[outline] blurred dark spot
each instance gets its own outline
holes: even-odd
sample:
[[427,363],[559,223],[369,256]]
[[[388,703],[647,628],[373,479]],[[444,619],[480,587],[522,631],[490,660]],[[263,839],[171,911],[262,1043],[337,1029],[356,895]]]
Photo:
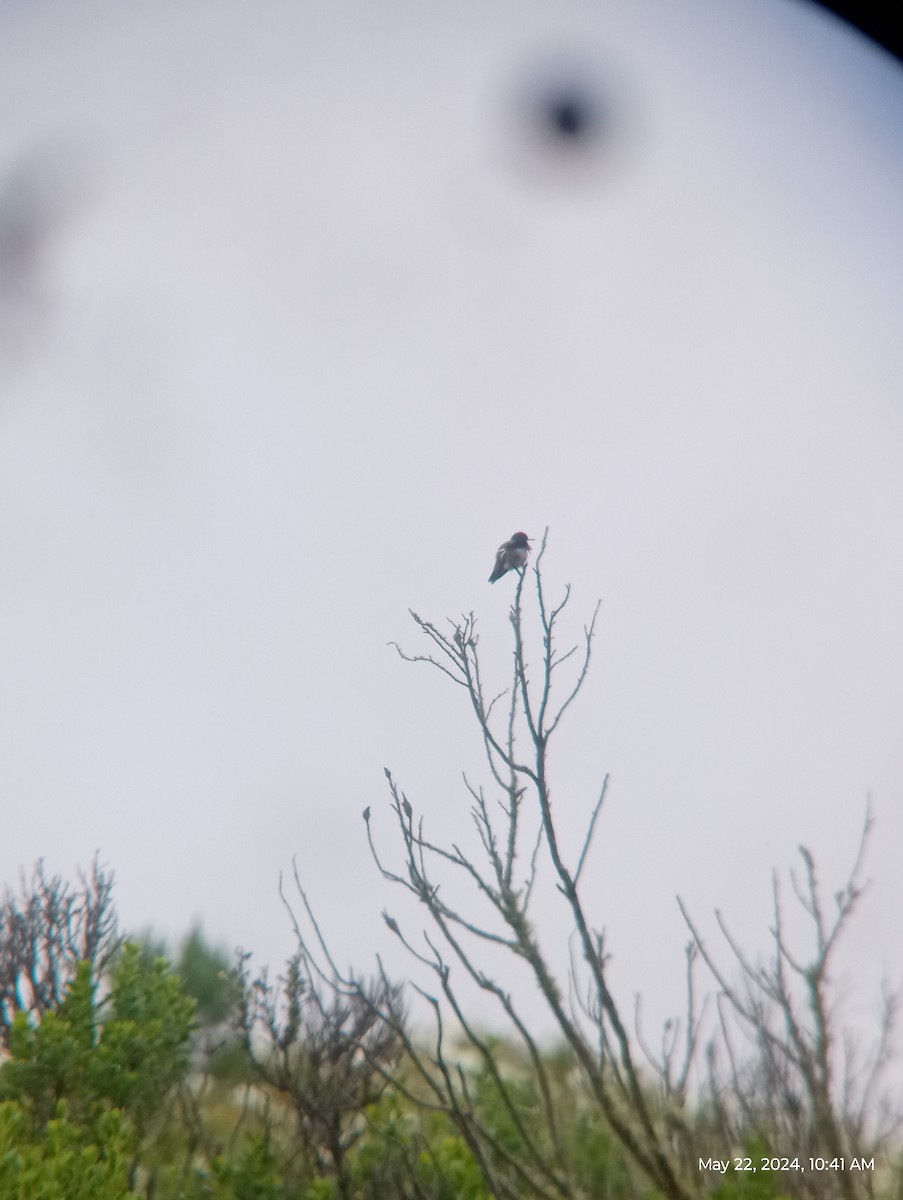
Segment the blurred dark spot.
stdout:
[[17,291],[27,285],[37,268],[42,249],[54,224],[52,211],[41,179],[31,169],[31,165],[16,164],[0,174],[0,290],[7,292]]
[[64,225],[68,223],[84,191],[85,164],[77,147],[41,145],[11,161],[0,162],[0,291],[8,292],[29,287],[41,272],[48,252]]
[[48,267],[62,230],[72,216],[80,197],[82,165],[66,148],[40,146],[12,161],[0,162],[0,351],[8,351],[41,315],[48,297]]
[[509,94],[510,109],[508,157],[516,169],[527,172],[534,180],[567,185],[598,181],[600,171],[607,173],[616,166],[623,145],[631,107],[626,101],[621,73],[588,61],[546,56],[522,72]]
[[601,134],[601,114],[598,98],[592,95],[587,89],[572,85],[551,90],[540,100],[539,115],[550,135],[566,143],[575,144],[580,141],[587,142]]

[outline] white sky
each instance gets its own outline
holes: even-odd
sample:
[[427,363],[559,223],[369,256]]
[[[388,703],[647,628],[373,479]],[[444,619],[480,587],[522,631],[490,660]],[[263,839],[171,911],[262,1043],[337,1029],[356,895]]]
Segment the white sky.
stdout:
[[[384,845],[391,826],[382,767],[390,765],[432,831],[458,834],[468,819],[460,769],[476,770],[479,746],[455,691],[393,657],[389,639],[417,648],[407,608],[437,621],[473,609],[503,686],[510,582],[486,584],[496,546],[515,529],[551,530],[547,586],[573,585],[573,632],[603,598],[594,672],[555,767],[557,815],[576,846],[602,774],[612,783],[586,899],[608,938],[621,997],[643,991],[653,1015],[679,1009],[684,935],[673,898],[679,892],[704,926],[719,906],[751,949],[767,944],[771,867],[790,864],[801,841],[817,854],[828,895],[845,880],[870,792],[878,825],[869,864],[875,884],[848,946],[847,964],[870,987],[886,967],[899,979],[903,764],[903,338],[903,77],[897,64],[815,9],[781,0],[531,4],[273,3],[90,5],[38,1],[0,9],[0,220],[30,187],[38,243],[0,283],[0,709],[1,880],[41,857],[68,876],[97,851],[116,870],[122,919],[178,936],[199,916],[210,934],[276,965],[292,947],[275,884],[295,855],[340,958],[366,964],[377,947],[404,969],[378,914],[385,904],[414,932],[419,918],[383,887],[369,861],[360,810],[368,803]],[[569,156],[537,139],[534,97],[562,82],[601,102],[606,132]]]

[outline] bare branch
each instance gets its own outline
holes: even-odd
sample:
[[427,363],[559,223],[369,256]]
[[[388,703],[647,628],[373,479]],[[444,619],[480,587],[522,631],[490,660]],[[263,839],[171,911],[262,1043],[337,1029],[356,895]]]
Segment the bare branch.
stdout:
[[113,899],[114,874],[103,869],[96,855],[88,872],[78,872],[79,887],[74,888],[59,876],[48,876],[42,859],[35,865],[30,880],[22,874],[18,896],[9,888],[0,902],[0,1045],[8,1047],[10,1030],[16,1014],[23,1011],[38,1019],[61,1004],[80,962],[90,961],[96,978],[101,978],[121,945]]

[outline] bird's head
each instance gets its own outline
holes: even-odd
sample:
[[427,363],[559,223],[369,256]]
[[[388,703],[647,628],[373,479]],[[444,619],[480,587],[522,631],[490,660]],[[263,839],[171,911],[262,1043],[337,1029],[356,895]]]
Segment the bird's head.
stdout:
[[528,548],[531,539],[522,531],[518,531],[513,534],[511,540],[512,545],[519,548]]

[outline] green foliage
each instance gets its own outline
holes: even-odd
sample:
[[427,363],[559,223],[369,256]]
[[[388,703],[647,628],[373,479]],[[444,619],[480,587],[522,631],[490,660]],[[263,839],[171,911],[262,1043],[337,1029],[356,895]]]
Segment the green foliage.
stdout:
[[488,1200],[489,1194],[481,1169],[463,1138],[456,1132],[437,1139],[431,1139],[420,1160],[420,1173],[429,1190],[428,1194],[442,1200]]
[[182,994],[178,979],[161,959],[148,965],[135,945],[126,947],[113,968],[108,996],[99,1001],[90,961],[80,964],[60,1006],[34,1025],[23,1011],[17,1015],[10,1033],[10,1058],[0,1069],[0,1170],[0,1196],[14,1196],[19,1200],[117,1200],[131,1196],[129,1181],[141,1158],[142,1138],[152,1119],[157,1120],[167,1095],[185,1074],[194,1003]]
[[61,1006],[34,1026],[23,1012],[17,1015],[10,1036],[11,1057],[0,1073],[0,1094],[17,1101],[29,1115],[34,1129],[41,1129],[51,1119],[60,1101],[65,1101],[70,1120],[87,1125],[108,1109],[122,1109],[140,1133],[185,1070],[195,1004],[181,993],[179,981],[162,959],[146,965],[137,946],[127,945],[114,967],[109,997],[98,1005],[91,964],[82,962]]
[[484,1063],[475,1071],[470,1086],[475,1111],[488,1134],[487,1142],[496,1148],[486,1150],[492,1167],[516,1189],[523,1185],[518,1181],[517,1167],[523,1167],[528,1176],[539,1169],[535,1164],[539,1157],[553,1166],[575,1195],[597,1195],[626,1200],[648,1194],[648,1185],[643,1185],[630,1168],[624,1150],[612,1134],[597,1106],[593,1104],[571,1051],[565,1047],[545,1053],[541,1060],[547,1094],[544,1098],[536,1065],[501,1039],[487,1038],[484,1043],[491,1051],[497,1072],[492,1072]]
[[224,1157],[216,1159],[212,1165],[212,1176],[216,1189],[215,1194],[216,1200],[282,1200],[285,1194],[283,1186],[283,1175],[269,1136],[263,1132],[247,1139],[239,1151],[231,1160]]
[[[489,1194],[473,1155],[446,1115],[441,1113],[421,1113],[400,1093],[391,1089],[366,1108],[364,1127],[350,1157],[352,1193],[357,1200],[382,1200],[389,1197],[419,1196],[427,1200],[488,1200]],[[310,1200],[320,1200],[321,1193],[311,1193]]]
[[205,1026],[227,1021],[235,1010],[239,995],[239,991],[230,955],[220,947],[211,945],[205,938],[200,927],[195,925],[182,942],[174,966],[186,994],[195,999],[197,1021]]
[[67,1119],[61,1106],[59,1115],[47,1123],[42,1140],[33,1140],[28,1116],[20,1104],[10,1101],[0,1104],[0,1196],[26,1200],[132,1200],[136,1196],[129,1188],[129,1163],[133,1145],[133,1136],[119,1114],[111,1111],[104,1115],[97,1128],[97,1141],[86,1144],[82,1129]]
[[183,992],[195,1000],[195,1018],[199,1027],[211,1027],[228,1021],[234,1016],[240,996],[240,986],[232,956],[229,951],[208,941],[200,925],[196,924],[188,932],[173,953],[166,939],[147,929],[135,938],[143,961],[148,967],[159,959],[169,960],[175,973],[180,979]]
[[[487,1175],[499,1183],[499,1194],[528,1200],[539,1183],[548,1195],[623,1200],[661,1200],[631,1165],[589,1094],[572,1052],[565,1046],[534,1059],[501,1038],[482,1039],[492,1061],[463,1066],[458,1083],[469,1110],[465,1120],[480,1124],[486,1175],[470,1147],[471,1127],[416,1099],[424,1085],[408,1060],[390,1057],[395,1084],[357,1076],[356,1039],[345,1035],[355,1013],[316,1009],[319,1021],[306,1019],[307,985],[297,968],[288,971],[282,993],[256,985],[265,1036],[258,1062],[253,1038],[224,1038],[224,1021],[239,1008],[236,975],[195,929],[182,944],[177,969],[134,944],[125,947],[99,983],[88,960],[76,968],[60,1005],[37,1016],[19,1012],[9,1031],[9,1059],[0,1064],[0,1200],[334,1200],[491,1200]],[[697,1176],[698,1194],[713,1200],[785,1200],[800,1194],[799,1181],[775,1172],[739,1172],[730,1167],[726,1175]],[[756,1162],[770,1153],[767,1125],[763,1135],[745,1130],[742,1153]],[[340,1153],[333,1153],[327,1134],[341,1138]],[[332,1110],[338,1115],[332,1126],[323,1119]],[[205,1050],[204,1033],[218,1044]],[[224,1071],[222,1054],[235,1060]]]
[[[735,1158],[731,1157],[727,1172],[711,1192],[711,1200],[790,1200],[790,1194],[782,1174],[776,1171],[739,1171],[735,1169]],[[752,1135],[736,1153],[739,1158],[749,1158],[754,1165],[762,1159],[770,1157],[772,1152],[765,1138],[760,1135]]]
[[187,1069],[189,1040],[193,1027],[195,1002],[183,993],[179,979],[164,960],[158,959],[149,967],[142,962],[139,947],[127,945],[113,972],[112,989],[109,1001],[110,1017],[102,1024],[102,1032],[94,1059],[92,1077],[98,1099],[129,1112],[140,1131],[159,1109],[165,1096],[182,1077]]
[[46,1014],[38,1026],[33,1025],[27,1014],[21,1011],[17,1014],[10,1031],[10,1059],[0,1072],[0,1096],[18,1101],[29,1116],[34,1132],[42,1130],[54,1116],[61,1101],[68,1100],[74,1121],[84,1121],[91,1087],[88,1080],[94,1055],[97,1029],[95,1020],[94,987],[91,964],[84,961],[79,967],[60,1008]]

